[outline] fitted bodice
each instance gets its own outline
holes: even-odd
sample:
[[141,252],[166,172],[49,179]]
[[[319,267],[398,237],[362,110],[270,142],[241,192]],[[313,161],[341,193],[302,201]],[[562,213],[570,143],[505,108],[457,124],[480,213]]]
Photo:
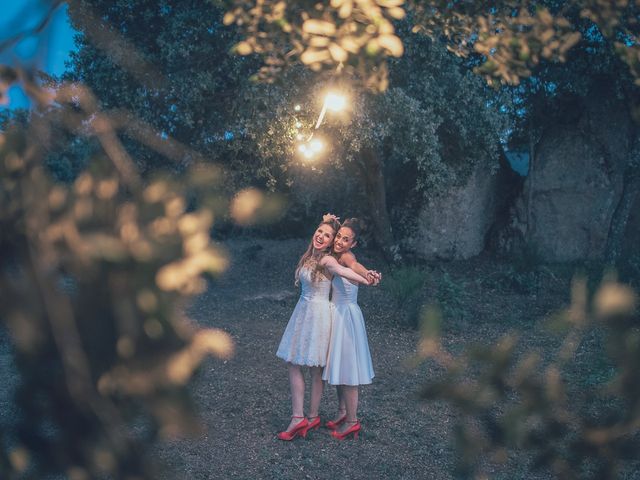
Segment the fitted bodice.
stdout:
[[336,275],[331,282],[332,288],[332,294],[331,301],[335,304],[340,304],[357,303],[358,289],[358,285],[352,283],[348,280]]
[[302,298],[309,301],[317,301],[319,300],[328,301],[331,288],[331,282],[327,279],[321,276],[318,280],[314,281],[312,279],[312,269],[308,267],[303,267],[300,271],[301,297]]

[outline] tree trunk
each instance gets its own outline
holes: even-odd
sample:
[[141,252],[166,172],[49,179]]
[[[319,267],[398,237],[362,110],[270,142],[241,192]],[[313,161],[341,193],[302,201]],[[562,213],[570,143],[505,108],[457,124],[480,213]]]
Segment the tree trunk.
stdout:
[[370,148],[365,148],[362,152],[360,166],[365,185],[365,190],[371,218],[373,225],[373,238],[376,243],[382,250],[388,262],[394,261],[394,253],[392,249],[395,243],[392,231],[386,200],[386,190],[383,172],[382,162],[377,151]]
[[622,252],[623,241],[629,218],[632,208],[640,190],[640,176],[638,169],[637,162],[632,160],[631,165],[625,173],[623,181],[623,189],[621,197],[612,217],[607,240],[605,252],[605,260],[611,264],[615,264]]
[[531,119],[529,123],[528,138],[529,167],[526,180],[526,184],[528,185],[526,205],[526,230],[524,234],[525,243],[530,243],[534,228],[532,212],[533,204],[533,197],[535,177],[537,173],[537,164],[536,160],[537,152],[537,148],[543,138],[544,130]]

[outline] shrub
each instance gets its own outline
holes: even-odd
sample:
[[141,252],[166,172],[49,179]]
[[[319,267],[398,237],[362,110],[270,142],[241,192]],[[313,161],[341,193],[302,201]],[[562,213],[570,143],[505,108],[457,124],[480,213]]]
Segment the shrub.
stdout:
[[404,314],[404,319],[414,326],[416,326],[420,304],[422,289],[424,284],[425,278],[424,272],[416,266],[403,266],[392,271],[385,276],[381,284],[395,301],[398,307],[402,307]]
[[384,278],[382,284],[384,288],[394,299],[399,306],[416,298],[419,294],[424,283],[424,273],[418,268],[413,266],[399,268],[394,270]]
[[438,283],[437,294],[437,301],[440,306],[444,318],[454,318],[465,317],[464,303],[465,287],[462,283],[459,283],[452,279],[448,272],[445,272]]

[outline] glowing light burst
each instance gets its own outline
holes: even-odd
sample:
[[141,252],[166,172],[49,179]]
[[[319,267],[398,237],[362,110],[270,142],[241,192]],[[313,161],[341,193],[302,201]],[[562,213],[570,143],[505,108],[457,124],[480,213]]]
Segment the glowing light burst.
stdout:
[[312,139],[309,143],[310,148],[313,153],[318,153],[322,151],[324,147],[324,145],[322,141],[318,139]]
[[[325,142],[321,139],[317,138],[313,138],[314,132],[318,130],[322,123],[327,112],[338,112],[344,110],[347,106],[347,97],[339,92],[329,91],[325,96],[321,111],[310,136],[304,141],[305,136],[298,130],[302,127],[302,123],[296,119],[295,126],[296,140],[305,143],[300,143],[297,148],[299,153],[307,160],[311,160],[323,152],[325,148]],[[301,106],[297,103],[293,108],[297,112],[301,111]]]
[[313,153],[310,148],[308,144],[300,144],[298,147],[298,151],[307,159],[309,159],[313,157]]
[[334,92],[329,92],[325,98],[325,105],[328,110],[336,112],[343,110],[346,106],[347,100],[345,96]]
[[324,99],[323,106],[315,126],[315,130],[319,128],[323,121],[327,111],[338,112],[344,109],[347,105],[347,100],[345,96],[336,92],[331,91],[326,94]]
[[298,146],[298,150],[304,158],[309,160],[313,158],[319,154],[324,150],[325,145],[322,139],[314,138]]

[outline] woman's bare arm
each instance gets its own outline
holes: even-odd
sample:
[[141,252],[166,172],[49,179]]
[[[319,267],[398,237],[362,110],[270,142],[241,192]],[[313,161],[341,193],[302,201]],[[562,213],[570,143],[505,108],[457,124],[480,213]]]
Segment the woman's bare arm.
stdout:
[[326,255],[320,260],[319,265],[327,269],[331,273],[345,278],[354,282],[369,285],[370,282],[364,277],[360,275],[351,269],[341,265],[338,262],[335,258],[329,255]]
[[373,270],[368,269],[358,262],[354,254],[350,252],[348,252],[341,255],[340,259],[340,263],[346,267],[350,268],[361,276],[368,279],[370,285],[378,285],[381,279],[381,274]]

